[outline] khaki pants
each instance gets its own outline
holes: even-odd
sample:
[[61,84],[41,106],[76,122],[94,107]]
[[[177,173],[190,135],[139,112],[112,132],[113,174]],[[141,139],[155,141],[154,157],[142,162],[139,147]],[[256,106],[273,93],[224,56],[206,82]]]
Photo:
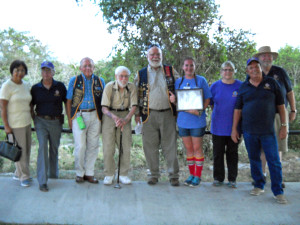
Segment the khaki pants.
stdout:
[[[104,168],[104,172],[105,176],[113,176],[115,173],[115,162],[114,158],[116,143],[119,150],[120,142],[120,128],[116,129],[114,120],[106,115],[103,115],[102,136],[103,146]],[[123,152],[121,156],[120,173],[121,176],[127,176],[130,168],[130,151],[132,143],[132,137],[131,122],[128,122],[124,127],[122,134],[122,142]],[[125,118],[129,111],[114,112],[116,111],[112,112],[119,117]]]
[[97,158],[99,150],[99,139],[101,124],[97,116],[96,110],[91,112],[83,112],[82,115],[86,128],[81,131],[75,118],[72,122],[72,129],[75,146],[74,152],[75,160],[75,165],[76,175],[82,177],[85,175],[88,176],[94,176],[94,170],[95,162]]
[[[274,124],[275,133],[278,144],[278,150],[281,152],[287,152],[288,150],[288,136],[284,139],[281,140],[279,136],[279,132],[281,127],[281,122],[279,113],[276,113],[275,117]],[[286,123],[288,124],[287,129],[288,131],[289,129],[289,113],[286,109]]]
[[19,161],[15,163],[16,168],[15,175],[22,181],[30,178],[30,173],[29,166],[30,162],[31,144],[31,125],[28,125],[28,126],[20,128],[13,128],[12,130],[19,146],[22,148],[22,153],[21,157]]
[[175,118],[172,114],[171,110],[161,112],[150,110],[150,114],[147,122],[143,124],[143,133],[142,131],[143,139],[143,146],[147,162],[149,168],[151,173],[150,177],[159,178],[160,174],[159,169],[159,147],[161,146],[163,154],[167,163],[169,178],[179,178],[179,169],[177,155],[177,145],[176,122]]

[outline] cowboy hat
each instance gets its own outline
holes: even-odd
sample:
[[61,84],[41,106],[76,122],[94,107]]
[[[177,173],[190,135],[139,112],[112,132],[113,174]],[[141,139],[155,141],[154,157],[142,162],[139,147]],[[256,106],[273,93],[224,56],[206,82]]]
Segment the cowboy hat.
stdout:
[[258,53],[254,54],[253,57],[259,57],[259,55],[267,53],[272,54],[273,58],[273,60],[276,60],[277,56],[278,58],[278,54],[277,52],[273,52],[271,51],[271,47],[269,46],[263,46],[258,49]]

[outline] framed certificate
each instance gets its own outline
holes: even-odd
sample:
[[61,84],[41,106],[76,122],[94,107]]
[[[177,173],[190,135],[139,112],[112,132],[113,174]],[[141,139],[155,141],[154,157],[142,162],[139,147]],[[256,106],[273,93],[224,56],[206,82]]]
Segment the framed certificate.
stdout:
[[203,103],[204,99],[203,94],[203,89],[197,88],[199,89],[180,89],[176,90],[177,104],[177,111],[196,110],[203,110]]

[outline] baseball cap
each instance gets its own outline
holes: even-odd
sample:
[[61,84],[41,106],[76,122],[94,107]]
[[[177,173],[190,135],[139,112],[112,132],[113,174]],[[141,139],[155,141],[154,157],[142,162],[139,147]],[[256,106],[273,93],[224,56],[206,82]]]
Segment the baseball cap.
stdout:
[[247,67],[251,62],[256,61],[258,63],[259,63],[259,59],[256,57],[251,57],[251,58],[247,60]]
[[52,62],[48,61],[44,61],[41,65],[41,69],[44,68],[48,68],[54,70],[54,64],[53,66]]

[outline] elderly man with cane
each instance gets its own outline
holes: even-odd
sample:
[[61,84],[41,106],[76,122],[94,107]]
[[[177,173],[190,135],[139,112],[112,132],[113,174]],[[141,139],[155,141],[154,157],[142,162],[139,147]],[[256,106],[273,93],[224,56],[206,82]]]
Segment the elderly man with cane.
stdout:
[[113,157],[115,153],[115,145],[116,143],[120,150],[119,154],[119,163],[118,182],[125,184],[131,184],[131,180],[128,176],[128,172],[130,167],[130,152],[132,141],[132,136],[131,119],[135,112],[137,105],[137,94],[135,85],[129,82],[128,82],[130,74],[129,69],[123,66],[118,66],[115,71],[115,75],[116,81],[112,81],[107,84],[104,90],[102,101],[103,122],[102,129],[103,148],[104,156],[104,171],[105,175],[104,182],[105,185],[110,185],[113,183],[115,171],[115,162]]

